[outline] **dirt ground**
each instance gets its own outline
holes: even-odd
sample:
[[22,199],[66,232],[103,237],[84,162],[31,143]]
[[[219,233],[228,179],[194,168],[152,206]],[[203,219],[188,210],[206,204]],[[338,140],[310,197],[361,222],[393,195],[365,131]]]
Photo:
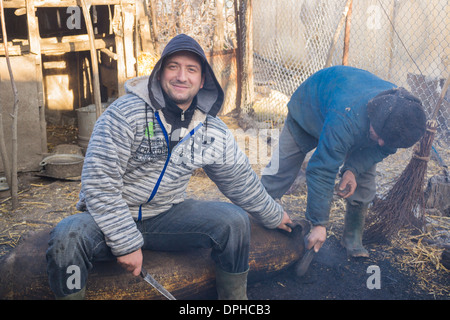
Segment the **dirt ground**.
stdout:
[[[431,234],[412,234],[406,231],[390,244],[373,244],[366,246],[370,253],[370,259],[348,259],[339,242],[343,226],[343,200],[336,199],[333,206],[327,240],[324,246],[315,256],[307,273],[301,278],[296,277],[292,267],[265,281],[249,284],[248,291],[249,299],[266,300],[444,300],[450,299],[450,272],[439,261],[442,249],[438,247],[424,244],[422,240]],[[0,192],[0,258],[7,256],[28,232],[56,225],[64,217],[77,212],[75,206],[81,184],[79,180],[60,180],[43,177],[32,172],[19,174],[20,207],[12,212],[8,191]],[[192,177],[187,193],[189,197],[205,199],[219,199],[228,201],[208,178],[200,172]],[[302,217],[306,202],[306,187],[300,183],[298,188],[283,198],[283,205],[289,214],[293,216]],[[49,146],[51,150],[57,144],[76,143],[76,128],[52,128],[53,132],[49,136]],[[379,168],[381,181],[389,180],[387,175],[400,173],[407,162],[401,159],[393,159]],[[434,232],[450,232],[450,217],[432,215]],[[380,272],[380,288],[369,289],[374,267]],[[385,183],[381,183],[380,189],[390,187]],[[430,175],[440,168],[430,168]],[[259,174],[260,167],[255,166],[255,171]],[[401,156],[409,159],[407,154]]]

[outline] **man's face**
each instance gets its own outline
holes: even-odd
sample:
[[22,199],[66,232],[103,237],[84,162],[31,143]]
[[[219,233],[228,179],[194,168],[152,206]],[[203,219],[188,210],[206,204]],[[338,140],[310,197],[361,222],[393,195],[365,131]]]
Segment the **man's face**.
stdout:
[[159,79],[163,90],[182,110],[187,110],[199,90],[203,87],[204,81],[204,76],[202,76],[202,71],[199,57],[195,54],[188,51],[180,51],[167,57],[161,72]]
[[382,147],[385,143],[384,140],[379,137],[374,130],[372,126],[373,125],[370,125],[369,132],[370,139],[376,142],[377,142],[378,145]]

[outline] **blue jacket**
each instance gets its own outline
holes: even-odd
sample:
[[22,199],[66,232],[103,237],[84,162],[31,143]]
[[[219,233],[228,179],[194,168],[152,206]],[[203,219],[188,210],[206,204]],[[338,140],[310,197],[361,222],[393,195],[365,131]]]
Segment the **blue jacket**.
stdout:
[[389,155],[396,152],[395,148],[381,147],[369,138],[369,121],[366,108],[368,102],[381,92],[394,88],[394,84],[383,80],[368,72],[360,69],[344,66],[336,66],[321,70],[310,77],[300,86],[292,96],[288,106],[289,111],[286,123],[298,145],[302,148],[305,142],[300,133],[305,131],[317,141],[317,147],[309,161],[306,171],[308,192],[306,216],[314,225],[324,225],[328,223],[329,214],[335,182],[339,169],[343,165],[342,171],[351,170],[356,176],[366,171]]

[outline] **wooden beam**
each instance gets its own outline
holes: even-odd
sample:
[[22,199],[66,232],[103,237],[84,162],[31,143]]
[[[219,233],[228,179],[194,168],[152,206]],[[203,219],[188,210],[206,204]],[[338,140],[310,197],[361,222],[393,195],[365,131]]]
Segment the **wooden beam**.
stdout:
[[213,50],[215,51],[219,51],[224,49],[225,35],[224,29],[225,27],[225,18],[223,12],[224,4],[224,0],[217,0],[216,3],[216,15],[217,23],[215,24],[214,33]]
[[353,0],[347,0],[346,4],[342,13],[341,18],[339,22],[332,40],[328,51],[327,58],[324,68],[330,67],[331,65],[333,56],[337,41],[341,32],[342,28],[344,25],[348,12],[350,4]]
[[[41,42],[41,51],[46,54],[50,53],[63,52],[72,52],[85,51],[90,50],[90,45],[88,39],[82,40],[87,35],[83,35],[78,39],[74,39],[76,40],[71,41],[56,43],[44,41]],[[106,48],[110,47],[114,45],[114,37],[113,35],[100,39],[94,39],[94,46],[97,50]]]
[[390,28],[388,42],[389,42],[388,46],[389,50],[389,58],[388,75],[387,79],[390,80],[392,79],[392,67],[394,56],[394,52],[395,46],[394,41],[395,35],[395,31],[394,26],[396,22],[396,18],[398,13],[398,9],[399,5],[396,0],[393,0],[392,7],[391,15],[390,18],[391,22],[389,28]]
[[85,21],[88,34],[89,38],[89,43],[91,59],[92,68],[94,99],[96,107],[96,113],[97,119],[103,113],[101,102],[100,84],[98,66],[98,62],[97,51],[95,47],[94,40],[94,36],[93,27],[89,11],[89,7],[86,4],[85,0],[80,0],[81,5],[83,14]]
[[135,57],[135,52],[134,48],[135,44],[133,35],[135,22],[135,14],[136,14],[134,5],[122,5],[122,13],[123,21],[122,19],[123,27],[123,37],[125,58],[126,76],[128,79],[136,76],[136,69],[135,65],[137,61]]
[[26,0],[27,24],[28,30],[28,34],[29,52],[35,55],[35,65],[37,92],[37,106],[39,109],[40,124],[41,142],[41,149],[43,153],[47,153],[47,139],[46,126],[45,113],[44,90],[43,85],[42,62],[41,50],[40,41],[39,27],[35,9],[34,0]]
[[[159,32],[157,23],[156,10],[156,5],[155,0],[148,0],[149,4],[150,4],[149,9],[149,14],[151,22],[150,26],[152,35],[154,36],[152,38],[153,42],[155,51],[159,56],[160,52],[160,48],[158,36],[159,36]],[[148,6],[145,7],[148,8]]]
[[252,0],[235,0],[235,7],[239,5],[237,13],[238,17],[236,26],[238,43],[237,57],[238,65],[238,83],[237,98],[239,101],[236,109],[240,112],[241,110],[247,113],[253,104],[253,53],[252,10]]
[[239,113],[242,111],[241,104],[241,99],[242,91],[241,87],[242,81],[242,74],[241,43],[241,37],[242,29],[241,31],[240,6],[240,0],[234,0],[235,23],[237,43],[236,50],[236,63],[237,75],[236,79],[237,83],[236,96],[236,106],[235,110]]
[[122,6],[116,5],[114,9],[114,16],[112,20],[113,31],[115,36],[115,44],[116,52],[118,59],[116,60],[117,66],[118,95],[121,96],[125,93],[124,85],[127,78],[126,79],[125,57],[124,59],[125,53],[124,48],[122,26],[122,13],[121,15]]
[[[40,40],[41,54],[45,54],[60,53],[71,52],[86,51],[90,50],[89,45],[89,40],[87,35],[82,35],[54,38],[45,38]],[[8,44],[8,49],[10,56],[29,54],[30,52],[28,40],[23,40],[18,44],[14,44],[10,41]],[[104,37],[95,39],[94,41],[96,49],[105,49],[114,46],[114,35],[109,35]],[[5,52],[4,45],[0,43],[0,56],[4,56]]]
[[342,61],[342,65],[348,65],[348,54],[349,50],[350,32],[351,23],[352,7],[352,3],[353,1],[351,0],[346,18],[345,26],[344,39],[343,57]]
[[36,54],[40,54],[40,39],[38,23],[35,11],[34,1],[32,0],[27,0],[26,3],[27,18],[28,34],[29,47],[30,53]]
[[[65,7],[78,6],[78,0],[37,0],[33,3],[35,7]],[[133,0],[92,0],[91,5],[99,6],[102,5],[117,5],[121,3],[126,4],[133,4],[136,2]],[[10,1],[4,1],[4,8],[26,8],[26,0],[12,0]]]

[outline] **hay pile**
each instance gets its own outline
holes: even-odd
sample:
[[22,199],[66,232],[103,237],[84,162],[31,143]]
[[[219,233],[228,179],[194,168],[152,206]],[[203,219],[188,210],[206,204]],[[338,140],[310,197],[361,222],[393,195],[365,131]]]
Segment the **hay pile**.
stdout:
[[[19,206],[15,211],[11,212],[11,201],[8,196],[0,202],[0,258],[12,250],[19,242],[24,235],[31,231],[35,231],[54,226],[66,216],[76,213],[75,205],[78,199],[80,185],[80,181],[59,181],[35,179],[38,183],[31,183],[21,187],[25,188],[19,192]],[[29,178],[29,174],[24,174]]]

